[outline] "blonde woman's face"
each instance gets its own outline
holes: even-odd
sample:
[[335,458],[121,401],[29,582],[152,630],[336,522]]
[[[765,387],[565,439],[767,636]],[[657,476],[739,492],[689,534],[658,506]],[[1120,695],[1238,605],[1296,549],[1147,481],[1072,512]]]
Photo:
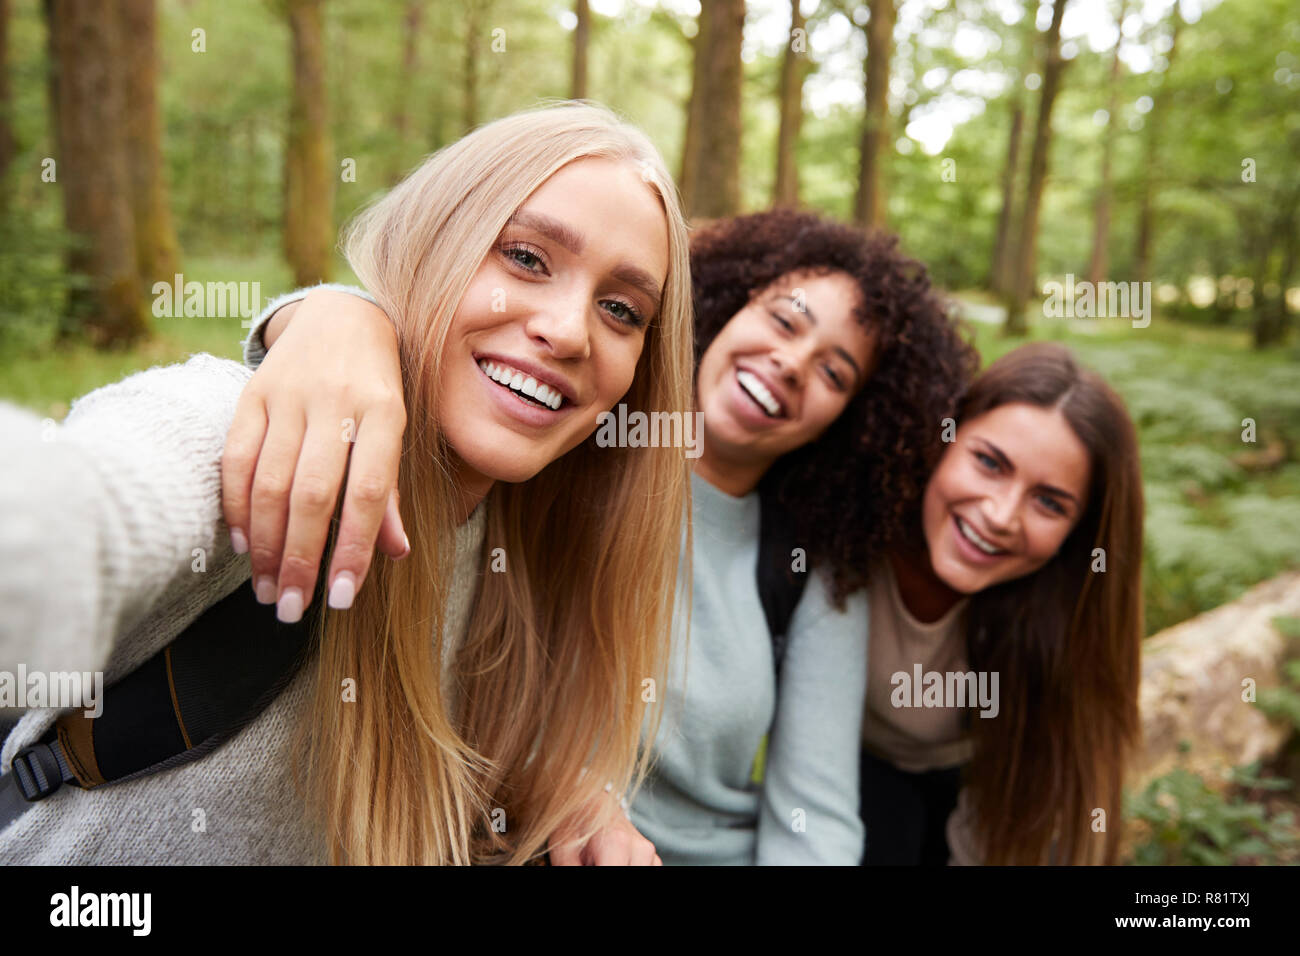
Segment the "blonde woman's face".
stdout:
[[1011,402],[962,423],[928,483],[923,503],[923,524],[933,571],[952,589],[970,595],[994,585],[1035,572],[1055,555],[1087,507],[1086,495],[1090,479],[1090,460],[1087,450],[1059,410]]
[[631,386],[649,323],[657,317],[669,266],[668,223],[657,196],[632,164],[600,158],[583,158],[560,169],[519,207],[478,269],[452,321],[443,362],[441,421],[450,444],[460,460],[462,482],[469,486],[527,479],[586,439],[595,429],[599,412],[611,409]]

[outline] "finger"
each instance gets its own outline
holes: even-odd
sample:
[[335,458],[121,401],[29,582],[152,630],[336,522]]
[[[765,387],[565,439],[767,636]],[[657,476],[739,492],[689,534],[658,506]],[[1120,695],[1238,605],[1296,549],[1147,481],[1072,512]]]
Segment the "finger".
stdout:
[[253,571],[252,583],[260,603],[273,604],[277,598],[276,579],[279,573],[282,549],[289,512],[289,496],[305,430],[305,422],[301,409],[277,409],[270,417],[267,433],[258,460],[252,484],[249,540]]
[[337,499],[342,487],[347,466],[349,444],[333,426],[309,425],[294,473],[286,532],[278,579],[278,618],[287,623],[297,622],[313,598],[318,572],[324,552]]
[[589,856],[594,866],[627,866],[632,864],[632,856],[629,842],[620,832],[611,834],[602,834],[595,838],[589,846]]
[[377,542],[377,549],[395,560],[406,557],[410,550],[410,544],[402,524],[400,514],[400,494],[396,486],[391,493],[380,527]]
[[251,488],[258,458],[267,430],[267,418],[265,405],[259,393],[245,388],[237,404],[234,418],[228,433],[221,460],[223,513],[231,535],[233,549],[238,554],[248,553]]
[[335,608],[350,607],[354,596],[363,584],[371,561],[378,533],[396,480],[401,449],[402,423],[397,419],[381,415],[368,415],[360,425],[352,451],[338,535],[329,570],[329,606]]
[[654,865],[654,860],[657,856],[654,845],[649,841],[644,839],[634,840],[630,850],[630,866],[649,866]]
[[582,866],[580,847],[571,840],[558,845],[552,844],[549,853],[552,866]]

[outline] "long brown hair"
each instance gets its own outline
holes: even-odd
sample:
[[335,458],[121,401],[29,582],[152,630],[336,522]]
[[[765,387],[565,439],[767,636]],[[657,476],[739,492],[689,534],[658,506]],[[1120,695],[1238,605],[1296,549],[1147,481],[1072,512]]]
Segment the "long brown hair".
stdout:
[[967,619],[970,662],[975,671],[999,672],[1002,701],[998,718],[972,720],[974,753],[966,781],[986,864],[1114,863],[1121,830],[1121,792],[1125,760],[1139,733],[1138,696],[1142,613],[1141,580],[1144,510],[1136,433],[1120,397],[1097,374],[1078,365],[1069,349],[1051,342],[1023,346],[993,363],[971,386],[960,407],[959,420],[972,418],[1011,402],[1058,409],[1090,454],[1091,476],[1087,509],[1056,555],[1036,573],[986,589],[971,598]]

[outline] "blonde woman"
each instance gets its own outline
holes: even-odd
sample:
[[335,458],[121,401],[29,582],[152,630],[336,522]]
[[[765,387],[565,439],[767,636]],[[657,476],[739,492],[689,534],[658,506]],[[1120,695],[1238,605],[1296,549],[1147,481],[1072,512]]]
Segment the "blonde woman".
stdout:
[[[683,524],[689,505],[689,463],[679,449],[598,449],[591,438],[599,413],[622,401],[634,410],[687,410],[691,383],[690,281],[684,223],[661,159],[645,137],[598,107],[565,103],[492,122],[430,158],[357,221],[347,240],[349,262],[395,323],[405,382],[391,408],[408,410],[400,444],[368,456],[397,472],[409,557],[371,568],[368,586],[332,581],[315,657],[239,736],[199,760],[92,790],[65,785],[0,831],[0,863],[416,863],[525,862],[540,856],[556,832],[579,844],[619,815],[612,794],[633,791],[643,771],[637,747],[647,715],[640,688],[665,668]],[[255,527],[228,530],[221,518],[221,455],[236,405],[263,402],[243,366],[200,354],[184,365],[150,370],[82,398],[57,430],[11,408],[0,407],[0,430],[9,458],[0,486],[1,669],[103,671],[109,684],[134,670],[235,588],[251,585],[248,551],[266,547]],[[330,510],[334,503],[302,476],[382,436],[341,418],[328,429],[304,433],[296,457],[260,462],[253,498],[288,487],[294,505]],[[3,745],[6,776],[17,751],[45,736],[57,713],[39,708],[26,714]],[[311,586],[272,594],[281,621],[297,620],[311,601]],[[498,380],[506,366],[541,383],[528,397]],[[233,436],[229,454],[257,454],[261,436]],[[362,475],[348,493],[373,506],[373,482]],[[195,572],[194,549],[207,555],[203,572]]]

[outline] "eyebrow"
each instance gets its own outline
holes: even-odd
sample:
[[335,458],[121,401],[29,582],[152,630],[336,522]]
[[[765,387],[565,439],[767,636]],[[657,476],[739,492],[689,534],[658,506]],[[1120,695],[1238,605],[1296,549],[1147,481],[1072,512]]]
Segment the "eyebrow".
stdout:
[[[577,231],[562,221],[544,214],[525,210],[518,210],[507,219],[507,225],[515,225],[532,230],[552,240],[574,255],[580,256],[586,246],[585,238]],[[647,321],[658,313],[661,301],[660,286],[647,271],[629,263],[620,263],[609,272],[613,278],[640,291],[650,300],[650,310]]]
[[[977,435],[978,440],[983,442],[1004,467],[1013,472],[1015,467],[1000,448],[990,441]],[[1078,505],[1078,499],[1073,494],[1052,485],[1040,484],[1039,487],[1050,494],[1064,498]]]
[[[866,377],[858,364],[844,348],[838,345],[833,345],[832,350],[851,366],[856,376],[855,385]],[[795,309],[808,317],[811,325],[817,326],[817,319],[805,302],[802,309]],[[792,305],[796,302],[792,296],[784,295],[777,298],[788,300]]]

